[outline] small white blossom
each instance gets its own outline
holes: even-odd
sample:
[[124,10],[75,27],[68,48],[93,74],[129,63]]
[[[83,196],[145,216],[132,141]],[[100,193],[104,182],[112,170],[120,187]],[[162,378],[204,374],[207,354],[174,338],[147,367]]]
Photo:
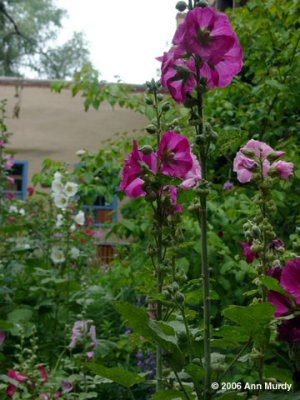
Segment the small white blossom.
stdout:
[[53,247],[51,251],[50,257],[53,262],[54,263],[56,264],[63,263],[65,260],[64,252],[59,248],[57,247]]
[[57,217],[56,225],[54,225],[58,228],[62,226],[63,224],[63,216],[62,214],[58,214]]
[[74,216],[74,220],[77,224],[82,226],[83,224],[84,226],[85,220],[85,215],[83,211],[79,211],[77,215]]
[[67,182],[63,189],[64,193],[67,197],[72,197],[77,193],[78,189],[78,184],[76,184],[72,182]]
[[18,211],[17,207],[12,205],[12,206],[9,207],[9,213],[18,213]]
[[58,193],[54,195],[53,200],[54,198],[54,203],[57,208],[64,209],[68,206],[68,199],[65,195],[61,193]]
[[58,193],[62,192],[63,189],[63,185],[60,180],[55,180],[55,178],[52,182],[51,188],[54,195]]
[[25,211],[22,207],[19,211],[19,214],[23,216],[25,215]]
[[77,156],[81,156],[85,154],[87,152],[83,149],[81,149],[77,151],[76,154]]
[[54,180],[59,182],[60,180],[61,182],[62,174],[61,173],[57,171],[58,172],[55,172],[54,176]]
[[74,247],[73,246],[70,250],[70,255],[72,259],[76,259],[78,258],[80,254],[80,250],[78,248]]

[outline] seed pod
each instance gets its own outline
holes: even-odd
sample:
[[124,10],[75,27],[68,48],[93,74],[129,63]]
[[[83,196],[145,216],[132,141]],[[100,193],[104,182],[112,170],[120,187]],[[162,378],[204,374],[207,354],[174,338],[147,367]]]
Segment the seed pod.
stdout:
[[176,5],[176,9],[180,12],[184,12],[186,9],[187,8],[187,4],[183,1],[179,1]]
[[146,126],[146,128],[145,128],[148,133],[151,134],[155,134],[156,132],[156,127],[152,124],[148,124],[150,125]]

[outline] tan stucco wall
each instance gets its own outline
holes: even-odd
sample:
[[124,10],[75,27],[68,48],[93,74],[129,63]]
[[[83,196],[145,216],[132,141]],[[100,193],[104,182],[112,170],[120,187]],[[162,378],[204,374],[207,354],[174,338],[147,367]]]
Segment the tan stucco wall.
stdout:
[[14,85],[4,83],[0,81],[0,100],[8,99],[7,110],[8,118],[6,122],[9,131],[13,133],[8,148],[15,151],[17,159],[28,161],[29,171],[29,184],[32,174],[39,171],[43,160],[49,158],[58,161],[65,161],[71,164],[78,162],[78,158],[75,154],[78,149],[85,149],[96,152],[103,145],[102,140],[115,137],[115,133],[127,131],[132,134],[133,129],[138,131],[146,125],[146,119],[135,112],[117,107],[113,109],[107,104],[102,104],[98,111],[91,109],[86,113],[83,108],[83,100],[79,95],[73,99],[69,90],[63,90],[61,94],[52,93],[47,85],[33,86],[27,81],[21,92],[20,111],[19,118],[12,118],[13,110],[18,100],[15,96],[16,90]]

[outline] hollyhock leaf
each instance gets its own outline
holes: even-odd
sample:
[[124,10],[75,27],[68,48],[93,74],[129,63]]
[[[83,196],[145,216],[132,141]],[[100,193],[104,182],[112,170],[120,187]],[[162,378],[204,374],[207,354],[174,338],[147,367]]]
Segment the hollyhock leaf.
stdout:
[[260,279],[261,283],[269,290],[271,290],[282,294],[288,296],[288,293],[280,286],[279,281],[271,276],[262,276]]
[[164,391],[159,391],[154,394],[151,398],[151,400],[182,400],[186,399],[186,397],[184,393],[174,390],[162,390]]
[[14,323],[20,323],[30,321],[33,315],[33,313],[30,309],[20,308],[21,309],[16,309],[9,313],[8,316],[8,320]]
[[129,388],[137,384],[144,382],[144,378],[139,375],[125,370],[120,368],[107,368],[102,365],[90,363],[85,363],[86,367],[97,375],[110,380],[126,388]]

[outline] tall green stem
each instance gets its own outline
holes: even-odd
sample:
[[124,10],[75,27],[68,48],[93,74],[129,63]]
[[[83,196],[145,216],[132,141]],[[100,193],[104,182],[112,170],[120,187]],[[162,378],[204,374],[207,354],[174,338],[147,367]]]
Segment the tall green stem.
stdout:
[[[210,338],[210,281],[207,248],[207,193],[205,188],[200,191],[200,218],[201,240],[201,267],[203,283],[203,303],[204,325],[204,355],[205,365],[204,400],[210,399],[211,385],[211,361]],[[207,156],[209,143],[208,142],[205,134],[203,120],[203,89],[201,85],[200,72],[200,60],[196,59],[197,81],[197,110],[199,122],[198,129],[196,129],[196,135],[202,140],[198,141],[196,138],[196,141],[199,145],[199,157],[202,174],[202,179],[204,183],[207,181]]]

